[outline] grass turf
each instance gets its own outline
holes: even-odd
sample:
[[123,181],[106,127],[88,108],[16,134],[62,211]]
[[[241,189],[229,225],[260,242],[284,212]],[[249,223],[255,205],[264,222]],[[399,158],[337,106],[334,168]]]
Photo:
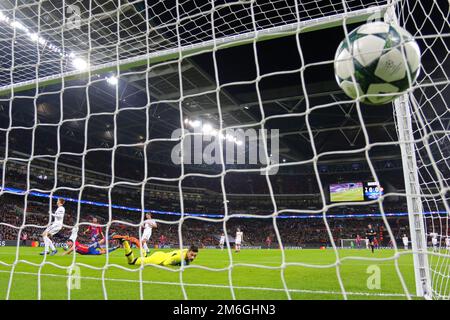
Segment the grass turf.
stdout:
[[[232,252],[233,268],[229,271],[230,260],[227,250],[201,249],[196,261],[181,274],[185,292],[189,299],[214,299],[225,300],[232,299],[229,280],[231,277],[236,299],[288,299],[283,286],[281,269],[282,251],[274,249],[244,249],[238,254]],[[86,256],[76,255],[76,261],[80,274],[79,288],[70,291],[70,299],[104,299],[106,291],[108,299],[141,299],[141,293],[144,299],[184,299],[183,291],[180,285],[180,273],[178,268],[163,269],[153,266],[146,266],[140,273],[139,266],[128,266],[122,248],[109,255],[108,269],[103,269],[107,261],[105,256]],[[342,284],[348,294],[348,299],[406,299],[405,294],[395,267],[394,250],[377,250],[374,255],[368,250],[338,250],[341,261],[339,268]],[[285,266],[284,277],[292,299],[343,299],[335,265],[336,255],[332,249],[322,250],[309,249],[299,250],[285,249],[285,259],[287,263],[303,263],[307,266]],[[40,268],[26,262],[41,264],[44,258],[38,254],[43,248],[20,247],[19,258],[14,270],[9,299],[37,299],[39,290],[41,299],[68,299],[67,279],[68,275],[67,270],[56,266],[68,267],[73,262],[73,256],[62,256],[63,249],[59,249],[58,255],[46,257],[46,263]],[[12,267],[3,264],[12,264],[16,257],[16,247],[0,247],[0,299],[6,299]],[[415,294],[412,254],[402,254],[397,260],[399,269],[411,295]],[[372,273],[368,273],[368,267],[376,264],[380,272],[380,288],[368,289],[367,282]],[[191,266],[200,266],[210,268],[215,270],[198,269]],[[39,289],[38,272],[40,272],[40,291]],[[142,276],[142,291],[140,287],[140,276]],[[371,258],[371,260],[360,260],[362,258]],[[360,259],[348,259],[352,257]]]

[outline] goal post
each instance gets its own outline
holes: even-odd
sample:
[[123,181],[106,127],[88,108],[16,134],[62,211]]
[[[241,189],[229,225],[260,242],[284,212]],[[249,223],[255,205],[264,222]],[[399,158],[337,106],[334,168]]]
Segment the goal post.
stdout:
[[[340,248],[343,249],[347,249],[360,248],[356,243],[356,239],[340,239]],[[364,244],[364,248],[365,248],[365,244],[364,241],[361,241],[360,245]]]
[[419,297],[431,298],[431,281],[428,260],[428,252],[425,227],[424,224],[425,218],[423,212],[421,193],[418,174],[418,170],[416,154],[416,149],[413,143],[414,139],[411,114],[408,95],[403,95],[394,102],[398,134],[402,157],[404,179],[405,183],[405,191],[407,203],[411,242],[413,253],[414,271],[415,275],[416,293]]
[[[414,271],[416,290],[416,295],[430,300],[432,296],[431,281],[428,260],[428,252],[425,227],[425,220],[422,202],[416,154],[416,148],[414,144],[414,133],[412,123],[412,118],[408,94],[404,94],[395,100],[393,104],[401,153],[403,172],[408,213],[410,235],[413,254]],[[384,20],[389,23],[399,23],[394,7],[390,7],[386,12],[384,16]]]
[[[448,159],[450,155],[449,151],[441,148],[433,150],[436,143],[450,142],[448,129],[449,125],[438,119],[443,116],[447,118],[449,110],[448,103],[444,97],[448,83],[449,71],[444,62],[434,55],[432,65],[435,70],[443,70],[442,78],[433,85],[433,77],[430,66],[421,72],[425,73],[420,85],[430,81],[432,94],[425,88],[420,88],[403,95],[393,102],[394,114],[400,147],[409,223],[409,229],[413,256],[416,291],[416,295],[428,299],[449,299],[448,289],[441,284],[448,283],[450,261],[449,257],[438,256],[438,261],[433,261],[434,255],[428,250],[428,237],[433,233],[439,234],[439,238],[446,238],[449,232],[448,227],[449,214],[448,205],[448,196],[442,194],[443,190],[448,184]],[[411,18],[415,12],[419,16],[426,15],[426,9],[431,11],[440,9],[435,2],[431,3],[425,8],[420,5],[416,6],[409,0],[398,1],[391,1],[395,6],[390,7],[386,12],[384,17],[385,21],[402,25],[415,26],[412,30],[415,34],[422,37],[427,36],[416,23],[411,23]],[[443,34],[435,34],[435,44],[437,48],[440,41],[448,37],[444,30],[449,31],[448,13],[442,12],[443,17],[447,15],[447,22],[440,25],[438,21],[423,21],[438,29],[442,27]],[[435,214],[441,224],[426,226],[431,214],[431,220]],[[433,55],[433,46],[429,48]],[[436,118],[433,114],[441,114]],[[436,125],[430,125],[438,120]],[[434,100],[435,95],[440,98]]]

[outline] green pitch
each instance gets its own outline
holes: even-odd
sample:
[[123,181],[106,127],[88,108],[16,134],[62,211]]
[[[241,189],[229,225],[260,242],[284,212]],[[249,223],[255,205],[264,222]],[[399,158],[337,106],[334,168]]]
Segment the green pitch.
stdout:
[[[244,249],[239,254],[232,252],[233,266],[231,271],[226,269],[230,263],[228,252],[212,249],[202,249],[195,263],[184,271],[182,277],[186,294],[189,299],[232,299],[229,283],[229,272],[231,275],[236,299],[288,299],[283,286],[280,268],[282,259],[281,250],[253,249]],[[153,266],[146,266],[140,274],[139,267],[127,265],[122,248],[110,254],[108,265],[114,264],[103,271],[106,261],[106,256],[76,256],[76,261],[79,265],[79,283],[73,282],[78,288],[71,290],[71,299],[104,299],[106,290],[108,299],[140,299],[140,276],[142,276],[142,293],[144,299],[183,299],[183,292],[180,283],[180,275],[177,268],[166,270]],[[339,272],[349,299],[405,299],[404,292],[394,264],[394,250],[378,250],[373,254],[367,250],[338,250],[341,260]],[[343,299],[334,263],[336,258],[332,249],[323,250],[305,249],[303,250],[285,250],[286,262],[303,263],[307,266],[287,266],[284,271],[284,277],[292,299]],[[41,268],[28,264],[24,261],[40,264],[44,258],[38,254],[42,248],[20,248],[19,259],[14,271],[9,299],[38,299],[38,271],[41,275],[40,287],[41,299],[68,299],[67,271],[54,265],[67,267],[71,264],[73,256],[60,256],[62,250],[55,256],[47,257],[47,263]],[[3,263],[14,263],[16,247],[0,247],[0,299],[6,298],[11,268]],[[415,295],[412,257],[409,253],[400,256],[398,260],[399,269],[411,294]],[[368,278],[373,274],[373,270],[379,270],[380,279],[379,288]],[[372,258],[372,261],[352,259],[347,257]],[[258,265],[273,268],[269,269],[258,268]],[[200,266],[208,269],[191,268],[193,266]],[[368,280],[372,284],[372,288],[368,288]],[[101,282],[103,274],[105,281]]]

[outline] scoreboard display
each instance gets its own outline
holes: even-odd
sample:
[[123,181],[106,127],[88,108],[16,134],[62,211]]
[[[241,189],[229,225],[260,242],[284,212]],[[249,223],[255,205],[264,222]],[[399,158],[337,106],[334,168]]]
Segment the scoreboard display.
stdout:
[[364,185],[364,200],[375,200],[379,198],[379,197],[383,195],[384,190],[380,185],[375,182],[365,182]]
[[354,202],[375,200],[383,195],[384,189],[380,185],[375,182],[350,182],[346,183],[332,184],[329,186],[330,196],[330,202]]

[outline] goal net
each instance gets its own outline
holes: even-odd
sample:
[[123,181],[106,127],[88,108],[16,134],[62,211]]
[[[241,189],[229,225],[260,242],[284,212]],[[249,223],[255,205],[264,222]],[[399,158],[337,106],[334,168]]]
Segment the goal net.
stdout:
[[[414,92],[409,95],[413,136],[417,158],[417,169],[420,187],[420,200],[424,214],[426,235],[426,245],[434,248],[435,255],[429,255],[429,265],[431,282],[432,298],[449,299],[450,290],[448,286],[449,274],[448,241],[449,233],[449,188],[450,170],[449,163],[450,151],[448,146],[449,138],[449,119],[450,111],[448,103],[450,66],[448,60],[448,35],[450,30],[448,20],[449,12],[448,3],[443,7],[437,3],[422,4],[418,2],[404,1],[405,8],[399,15],[401,24],[411,29],[424,45],[422,59],[426,59],[426,55],[433,55],[429,62],[422,67],[423,73]],[[441,23],[437,20],[426,18],[427,12],[435,12],[442,17]]]
[[340,242],[340,248],[343,249],[364,248],[362,247],[366,248],[365,242],[357,242],[356,239],[341,239]]
[[[241,298],[285,299],[377,297],[384,296],[412,299],[416,296],[438,299],[450,298],[449,205],[450,162],[449,55],[450,18],[448,1],[380,0],[241,0],[223,1],[175,0],[149,1],[47,0],[41,1],[7,0],[0,3],[0,105],[0,245],[0,298],[13,299],[81,298],[104,299],[128,296],[140,299]],[[418,81],[409,92],[390,106],[369,107],[345,96],[334,82],[333,59],[337,44],[355,27],[367,21],[382,20],[387,14],[412,34],[421,49],[422,63]],[[143,228],[148,212],[158,225],[149,241],[150,252],[188,249],[193,243],[201,247],[197,259],[177,267],[155,264],[129,266],[115,235],[136,237],[136,246],[142,246]],[[381,198],[330,202],[329,185],[344,181],[372,181],[380,184],[393,178]],[[87,227],[101,227],[106,240],[97,249],[104,254],[88,259],[81,254],[59,256],[74,229],[82,243],[92,243]],[[58,256],[39,255],[43,248],[41,233],[52,223],[58,197],[66,199],[63,229],[53,237]],[[364,234],[367,224],[373,224],[381,247],[393,249],[372,257],[368,251],[337,250],[351,247],[351,237]],[[381,285],[368,286],[366,273],[381,264]],[[412,249],[404,252],[397,244],[405,232],[411,240]],[[311,279],[328,278],[335,286],[301,280],[299,274],[309,274]],[[242,233],[242,252],[236,255],[234,245],[239,243],[238,228]],[[143,260],[146,254],[136,248],[133,255]],[[34,283],[33,289],[23,293],[24,283]],[[223,233],[223,252],[216,249]]]

